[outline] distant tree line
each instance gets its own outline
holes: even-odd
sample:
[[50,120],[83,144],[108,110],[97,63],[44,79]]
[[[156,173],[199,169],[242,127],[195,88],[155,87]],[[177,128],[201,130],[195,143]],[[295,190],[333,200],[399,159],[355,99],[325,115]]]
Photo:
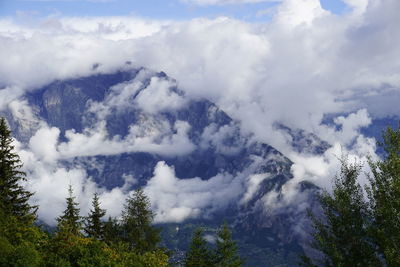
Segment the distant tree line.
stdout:
[[[152,225],[155,214],[151,211],[149,199],[140,188],[127,197],[120,219],[110,217],[104,221],[106,211],[100,207],[99,196],[95,193],[92,200],[92,208],[86,218],[80,215],[79,205],[74,196],[72,186],[69,187],[65,210],[57,219],[57,226],[54,233],[47,232],[37,225],[37,207],[28,203],[33,194],[25,189],[21,183],[26,181],[26,174],[21,170],[22,164],[19,157],[14,151],[11,133],[4,118],[0,118],[0,266],[113,266],[156,267],[169,266],[169,253],[166,249],[159,246],[160,240],[160,230]],[[241,266],[242,261],[237,254],[236,245],[232,240],[230,231],[227,225],[223,225],[218,233],[215,252],[209,248],[202,236],[202,230],[196,230],[184,263],[185,266]]]
[[389,127],[383,134],[383,142],[379,143],[384,152],[383,160],[373,161],[370,157],[368,164],[371,170],[368,176],[369,184],[363,189],[358,182],[358,178],[361,173],[362,166],[356,162],[350,164],[346,158],[342,159],[342,165],[340,175],[335,177],[332,194],[325,191],[321,193],[319,198],[322,210],[322,216],[310,213],[314,229],[312,247],[318,252],[313,257],[303,255],[302,266],[341,266],[345,267],[364,266],[384,266],[395,267],[400,266],[400,126],[395,130]]

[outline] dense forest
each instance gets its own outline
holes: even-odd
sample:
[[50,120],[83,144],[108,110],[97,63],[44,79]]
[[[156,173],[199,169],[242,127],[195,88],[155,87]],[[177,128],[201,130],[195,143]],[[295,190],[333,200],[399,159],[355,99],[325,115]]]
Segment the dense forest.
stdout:
[[[153,225],[154,214],[150,207],[150,201],[141,189],[134,190],[126,200],[121,215],[117,218],[105,218],[106,212],[102,207],[97,194],[93,195],[91,212],[85,217],[80,215],[79,204],[75,199],[72,187],[68,187],[69,194],[66,200],[64,212],[57,217],[57,226],[54,231],[46,231],[38,225],[36,212],[39,207],[28,204],[33,193],[28,191],[22,186],[22,182],[28,179],[23,171],[19,156],[14,152],[11,133],[4,118],[0,122],[0,266],[170,266],[171,252],[160,246],[160,230]],[[371,171],[368,175],[369,185],[363,189],[357,181],[362,169],[361,163],[350,162],[343,156],[341,172],[334,180],[332,193],[324,191],[319,195],[320,211],[310,215],[314,230],[311,234],[313,238],[309,255],[300,255],[299,265],[308,266],[400,266],[400,127],[396,130],[389,128],[384,132],[382,146],[384,153],[383,159],[379,161],[369,160],[368,165]],[[204,230],[200,228],[195,230],[185,258],[179,266],[212,266],[231,267],[242,266],[245,262],[239,256],[228,225],[224,224],[220,228],[214,245],[210,245],[204,237]]]

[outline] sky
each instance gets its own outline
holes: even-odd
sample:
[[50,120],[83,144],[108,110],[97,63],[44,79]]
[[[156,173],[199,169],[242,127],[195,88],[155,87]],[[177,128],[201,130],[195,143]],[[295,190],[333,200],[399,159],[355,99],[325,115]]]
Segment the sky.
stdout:
[[[105,189],[98,187],[81,167],[65,167],[62,161],[84,155],[106,155],[140,150],[156,152],[163,148],[184,156],[194,148],[187,136],[188,124],[182,123],[171,125],[166,122],[146,136],[140,136],[142,129],[133,125],[129,141],[108,136],[102,116],[93,128],[80,133],[70,131],[65,142],[59,139],[60,131],[37,117],[24,98],[25,93],[41,87],[53,81],[92,75],[94,63],[98,65],[94,73],[110,73],[120,69],[129,61],[137,68],[143,67],[156,72],[162,71],[175,80],[180,90],[185,91],[185,99],[165,93],[169,85],[155,79],[138,104],[146,113],[154,115],[163,107],[180,108],[182,102],[202,98],[212,101],[238,123],[242,134],[275,147],[293,162],[292,173],[294,178],[285,185],[283,192],[273,192],[260,201],[268,210],[298,201],[300,181],[310,181],[328,190],[340,164],[336,157],[345,152],[354,160],[365,161],[368,154],[377,157],[375,139],[364,136],[361,130],[370,125],[374,119],[400,115],[400,36],[399,19],[400,1],[396,0],[283,0],[278,2],[250,0],[125,1],[98,2],[84,1],[7,1],[0,1],[0,111],[7,111],[20,121],[23,127],[35,129],[29,142],[16,144],[31,180],[29,186],[34,191],[37,203],[46,207],[53,203],[54,208],[39,210],[39,216],[50,224],[62,210],[68,182],[72,182],[81,203],[82,211],[87,211],[91,194],[97,190],[101,192],[101,199],[107,209],[117,213],[127,193],[126,188]],[[159,220],[179,221],[206,213],[204,208],[222,202],[205,193],[211,188],[219,188],[238,193],[232,199],[242,200],[238,187],[243,186],[251,193],[251,176],[227,177],[221,173],[208,182],[196,177],[188,177],[188,181],[176,178],[172,167],[160,161],[155,168],[146,190],[166,202],[159,210],[164,217]],[[301,129],[320,137],[331,146],[323,155],[312,155],[294,150],[289,136],[275,127],[278,122],[294,129]],[[114,88],[116,94],[92,107],[99,114],[105,114],[117,105],[128,106],[125,102],[135,91],[135,81]],[[194,184],[200,201],[187,203],[183,201],[190,192],[187,183]],[[165,185],[180,189],[173,194],[163,191]],[[330,126],[323,122],[328,115],[333,120]],[[365,177],[359,177],[362,184],[367,182]],[[258,176],[253,179],[257,184],[261,183]]]
[[[0,3],[0,16],[17,16],[26,15],[43,17],[48,16],[130,16],[136,16],[146,18],[168,20],[186,20],[198,17],[207,17],[228,16],[234,18],[252,22],[264,21],[270,19],[274,8],[279,4],[279,0],[239,1],[217,1],[209,0],[205,1],[189,0],[149,0],[143,1],[121,0],[90,0],[3,0]],[[324,0],[320,2],[324,8],[338,14],[346,12],[346,6],[341,0]]]

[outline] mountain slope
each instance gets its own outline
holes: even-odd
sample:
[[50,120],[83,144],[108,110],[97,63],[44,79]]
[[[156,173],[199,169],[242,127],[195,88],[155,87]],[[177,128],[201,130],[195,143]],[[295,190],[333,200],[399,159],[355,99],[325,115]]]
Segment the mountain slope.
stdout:
[[[32,145],[35,135],[44,127],[57,129],[56,158],[57,164],[69,168],[79,168],[85,170],[89,178],[94,180],[99,187],[108,189],[121,188],[126,192],[139,186],[143,187],[152,200],[153,207],[157,213],[156,221],[164,227],[165,245],[181,253],[186,246],[191,232],[196,225],[205,225],[211,237],[220,223],[227,220],[234,229],[234,236],[238,238],[242,253],[250,266],[264,266],[268,264],[294,264],[296,255],[286,255],[300,251],[304,237],[302,233],[294,230],[305,217],[305,209],[286,208],[276,211],[266,205],[269,193],[279,194],[283,185],[292,178],[290,169],[292,162],[271,146],[253,141],[251,135],[243,135],[238,124],[214,104],[204,99],[191,99],[178,89],[177,82],[170,78],[164,73],[156,73],[142,68],[108,74],[102,74],[51,83],[24,96],[24,100],[30,111],[32,119],[28,122],[10,110],[5,112],[17,139],[27,146]],[[309,137],[303,132],[295,132],[284,126],[278,126],[293,135],[298,148],[315,143],[313,152],[321,153],[327,147],[314,136]],[[318,189],[310,184],[304,184],[302,190],[313,192]]]

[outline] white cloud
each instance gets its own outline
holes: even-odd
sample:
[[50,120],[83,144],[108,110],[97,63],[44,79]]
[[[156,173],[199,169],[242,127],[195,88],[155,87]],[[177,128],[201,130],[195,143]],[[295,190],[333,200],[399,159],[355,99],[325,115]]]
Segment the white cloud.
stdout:
[[57,148],[62,158],[69,159],[76,157],[86,156],[107,155],[116,155],[121,153],[138,152],[147,152],[171,157],[179,155],[184,155],[193,151],[195,147],[187,136],[190,126],[187,122],[178,121],[171,127],[167,121],[156,121],[151,118],[144,117],[141,123],[130,128],[130,132],[123,140],[119,136],[109,137],[105,125],[105,121],[100,122],[95,129],[86,129],[84,133],[75,132],[74,130],[68,130],[65,135],[68,141],[59,144]]
[[[221,127],[214,123],[211,124],[206,127],[205,128],[201,136],[201,140],[200,147],[205,148],[211,147],[215,148],[216,152],[226,155],[233,155],[238,153],[246,144],[246,138],[241,138],[238,125],[233,122],[232,121],[229,125],[225,125]],[[226,141],[230,139],[229,145],[226,144]],[[232,140],[234,140],[237,142],[232,144]]]
[[[29,105],[27,100],[14,100],[10,102],[5,107],[10,111],[11,115],[18,126],[17,127],[19,136],[25,139],[25,140],[31,137],[34,132],[41,127],[45,126],[44,125]],[[1,106],[0,110],[2,110]]]
[[[0,64],[0,85],[9,84],[22,90],[31,89],[41,86],[54,80],[89,75],[98,72],[109,72],[119,68],[132,58],[133,48],[130,44],[134,38],[142,38],[156,33],[171,22],[153,21],[123,17],[75,18],[77,17],[61,18],[51,17],[38,22],[33,22],[28,25],[14,23],[11,19],[0,19],[0,56],[4,59],[4,63]],[[100,63],[99,67],[94,71],[91,66],[96,63]]]
[[283,0],[181,0],[182,2],[187,3],[194,4],[202,6],[213,5],[220,5],[239,4],[248,4],[252,3],[271,2],[279,2]]
[[347,157],[350,164],[356,162],[363,165],[363,173],[359,176],[359,181],[362,186],[366,185],[368,181],[365,175],[368,171],[367,157],[369,156],[374,160],[378,159],[376,152],[376,144],[374,139],[367,138],[360,134],[359,129],[370,124],[371,120],[365,109],[350,114],[346,117],[342,116],[338,117],[334,122],[341,127],[338,131],[330,127],[323,128],[325,129],[318,134],[331,142],[332,146],[321,155],[308,155],[290,151],[285,154],[293,163],[291,170],[294,177],[284,184],[281,192],[272,191],[262,198],[263,205],[271,212],[279,212],[279,209],[295,203],[300,206],[303,202],[304,204],[309,200],[306,196],[307,192],[301,193],[299,186],[301,181],[309,181],[316,185],[329,191],[332,189],[332,182],[334,177],[339,174],[342,157]]
[[246,203],[253,198],[254,194],[258,191],[260,186],[262,182],[263,181],[269,177],[270,177],[270,174],[266,173],[262,174],[256,174],[249,176],[248,177],[246,183],[247,181],[247,189],[241,200],[242,205],[243,204],[247,204]]
[[155,168],[153,177],[148,182],[144,190],[151,200],[153,208],[156,210],[155,222],[181,222],[188,218],[204,217],[230,204],[232,200],[237,199],[243,191],[242,182],[243,177],[240,176],[234,177],[228,174],[224,175],[220,174],[207,180],[203,180],[200,178],[180,179],[176,177],[173,167],[168,166],[165,162],[159,162]]
[[33,135],[29,142],[29,147],[32,152],[41,159],[45,162],[52,162],[58,160],[58,152],[56,147],[58,143],[58,140],[60,132],[59,128],[54,127],[50,128],[46,127],[43,127],[36,132],[34,136]]
[[187,102],[185,98],[174,91],[170,89],[178,85],[174,84],[171,84],[171,82],[167,80],[156,77],[152,77],[149,86],[146,87],[146,90],[141,91],[138,95],[135,100],[139,107],[144,111],[152,114],[156,114],[162,111],[168,111],[177,110],[183,108],[186,103]]
[[32,201],[35,205],[39,205],[38,213],[39,219],[50,225],[55,225],[55,219],[60,216],[65,208],[66,203],[65,199],[68,195],[68,187],[71,185],[81,210],[81,215],[85,216],[91,208],[91,200],[95,192],[98,192],[102,208],[106,208],[108,216],[119,216],[126,198],[135,183],[134,177],[127,175],[122,176],[125,182],[123,186],[114,188],[110,190],[100,187],[87,174],[85,170],[81,167],[70,164],[67,166],[59,161],[60,155],[56,145],[59,132],[57,128],[42,127],[31,139],[30,144],[27,148],[18,142],[15,142],[16,149],[24,164],[23,169],[29,178],[27,182],[27,186],[30,191],[34,193]]
[[[0,88],[0,110],[3,110],[9,106],[10,104],[11,103],[16,100],[24,94],[24,89],[23,91],[20,87],[14,86],[6,86],[8,87]],[[12,108],[12,111],[15,111],[15,108]]]
[[100,36],[105,39],[117,41],[120,40],[126,40],[151,36],[174,22],[170,21],[149,20],[132,17],[96,17],[92,18],[88,17],[84,18],[78,17],[68,17],[66,18],[49,18],[41,23],[41,29],[49,31],[59,31],[61,29],[67,34],[79,33],[87,35]]
[[[28,189],[35,193],[33,197],[33,203],[40,206],[38,212],[39,218],[50,225],[54,225],[56,217],[60,216],[65,208],[65,199],[68,193],[68,186],[71,184],[80,203],[82,209],[82,213],[86,214],[89,209],[90,201],[92,195],[95,191],[96,185],[86,174],[85,170],[78,168],[68,168],[61,166],[55,161],[46,159],[47,161],[43,160],[42,150],[31,151],[23,148],[19,143],[16,146],[21,159],[24,164],[23,169],[27,174],[29,178],[28,183]],[[57,153],[54,151],[49,154],[53,155]],[[52,147],[46,147],[49,151]],[[35,155],[36,151],[40,155]]]
[[290,25],[291,27],[296,26],[303,24],[309,25],[316,19],[323,16],[328,12],[322,8],[319,0],[285,0],[278,8],[278,13],[276,17],[279,22],[284,25]]
[[[107,116],[111,114],[112,110],[117,110],[117,112],[122,112],[128,110],[134,109],[136,108],[134,104],[136,96],[140,91],[146,87],[145,82],[157,73],[144,69],[139,72],[134,79],[126,82],[120,83],[111,87],[110,91],[102,102],[98,102],[92,101],[88,103],[88,111],[94,114],[98,120],[104,120]],[[158,94],[165,95],[169,93],[161,91],[165,90],[169,90],[168,81],[164,81],[164,86],[159,90],[153,87],[153,91],[158,92]],[[156,98],[159,98],[157,94]]]

